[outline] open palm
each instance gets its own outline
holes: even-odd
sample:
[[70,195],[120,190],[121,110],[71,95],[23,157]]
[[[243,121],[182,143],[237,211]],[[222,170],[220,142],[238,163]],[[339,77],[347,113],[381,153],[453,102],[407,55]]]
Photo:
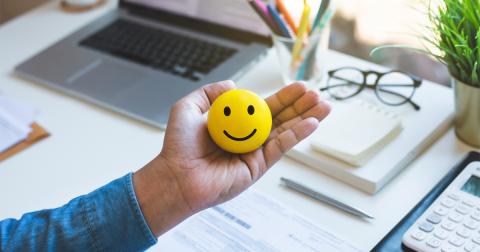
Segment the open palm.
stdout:
[[159,156],[166,161],[168,167],[175,176],[178,186],[187,205],[195,212],[225,201],[234,197],[254,183],[287,151],[314,131],[319,123],[329,112],[329,106],[325,103],[321,102],[317,93],[310,91],[301,83],[295,83],[285,87],[265,100],[273,115],[273,124],[271,133],[265,144],[255,151],[244,154],[231,154],[220,149],[211,139],[207,130],[205,113],[216,98],[223,93],[236,87],[232,81],[226,81],[208,85],[191,93],[177,102],[172,108],[165,135],[164,146]]

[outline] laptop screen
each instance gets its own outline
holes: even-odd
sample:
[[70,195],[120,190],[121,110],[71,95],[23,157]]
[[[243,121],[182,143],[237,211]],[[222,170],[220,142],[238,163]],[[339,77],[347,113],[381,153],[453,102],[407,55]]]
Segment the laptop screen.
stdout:
[[201,19],[206,21],[247,31],[264,36],[268,36],[269,32],[268,28],[250,6],[247,0],[126,0],[124,1],[136,4],[159,9],[194,18]]

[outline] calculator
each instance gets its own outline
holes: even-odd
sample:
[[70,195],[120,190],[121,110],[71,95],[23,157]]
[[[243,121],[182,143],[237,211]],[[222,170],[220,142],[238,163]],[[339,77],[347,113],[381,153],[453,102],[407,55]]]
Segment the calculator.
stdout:
[[403,236],[402,241],[403,245],[411,249],[418,251],[441,251],[448,252],[452,251],[473,252],[480,252],[480,161],[475,161],[468,164],[465,168],[445,189],[407,231]]

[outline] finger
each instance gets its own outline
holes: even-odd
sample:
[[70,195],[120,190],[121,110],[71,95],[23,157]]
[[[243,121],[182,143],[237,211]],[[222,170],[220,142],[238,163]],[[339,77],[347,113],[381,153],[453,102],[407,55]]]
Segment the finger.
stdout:
[[270,167],[281,158],[283,154],[289,150],[298,143],[304,139],[312,133],[318,126],[319,121],[315,118],[310,117],[297,123],[288,129],[269,141],[266,145],[263,150],[266,163],[267,167]]
[[182,107],[187,106],[190,110],[191,106],[197,108],[199,112],[204,113],[208,111],[211,105],[216,98],[223,93],[232,89],[235,89],[235,85],[233,81],[229,80],[225,80],[227,81],[223,81],[211,84],[206,85],[196,90],[179,100],[176,105]]
[[283,88],[276,93],[269,97],[265,99],[270,109],[273,117],[275,116],[285,108],[289,106],[293,103],[307,91],[306,87],[303,83],[297,82],[289,85]]
[[320,103],[312,107],[308,110],[304,112],[304,113],[289,120],[285,122],[284,122],[273,129],[271,133],[269,138],[273,138],[292,127],[297,123],[307,118],[311,117],[316,118],[319,122],[321,121],[329,114],[330,110],[330,106],[324,102],[320,102]]
[[295,117],[300,115],[311,108],[320,103],[320,99],[319,94],[312,90],[306,92],[291,105],[287,107],[273,118],[274,125],[279,125]]

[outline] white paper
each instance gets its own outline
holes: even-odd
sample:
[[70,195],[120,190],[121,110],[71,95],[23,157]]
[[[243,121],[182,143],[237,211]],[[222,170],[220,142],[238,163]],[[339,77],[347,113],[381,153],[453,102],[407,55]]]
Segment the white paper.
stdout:
[[0,95],[0,152],[4,151],[21,141],[27,138],[32,129],[30,128],[30,124],[34,121],[37,111],[33,108]]
[[310,222],[293,211],[286,208],[278,203],[255,191],[249,190],[227,203],[205,210],[190,218],[159,238],[158,244],[151,248],[150,251],[181,251],[186,252],[245,251],[327,251],[331,252],[340,251],[361,251],[340,238]]
[[313,149],[329,155],[356,166],[360,166],[366,163],[377,152],[395,138],[401,132],[402,128],[401,119],[396,115],[378,106],[364,101],[357,100],[350,103],[336,103],[332,112],[319,126],[313,135],[311,143]]
[[27,105],[11,99],[7,97],[0,95],[0,107],[1,107],[6,110],[10,114],[15,117],[18,121],[24,125],[29,125],[33,123],[38,112],[37,110]]

